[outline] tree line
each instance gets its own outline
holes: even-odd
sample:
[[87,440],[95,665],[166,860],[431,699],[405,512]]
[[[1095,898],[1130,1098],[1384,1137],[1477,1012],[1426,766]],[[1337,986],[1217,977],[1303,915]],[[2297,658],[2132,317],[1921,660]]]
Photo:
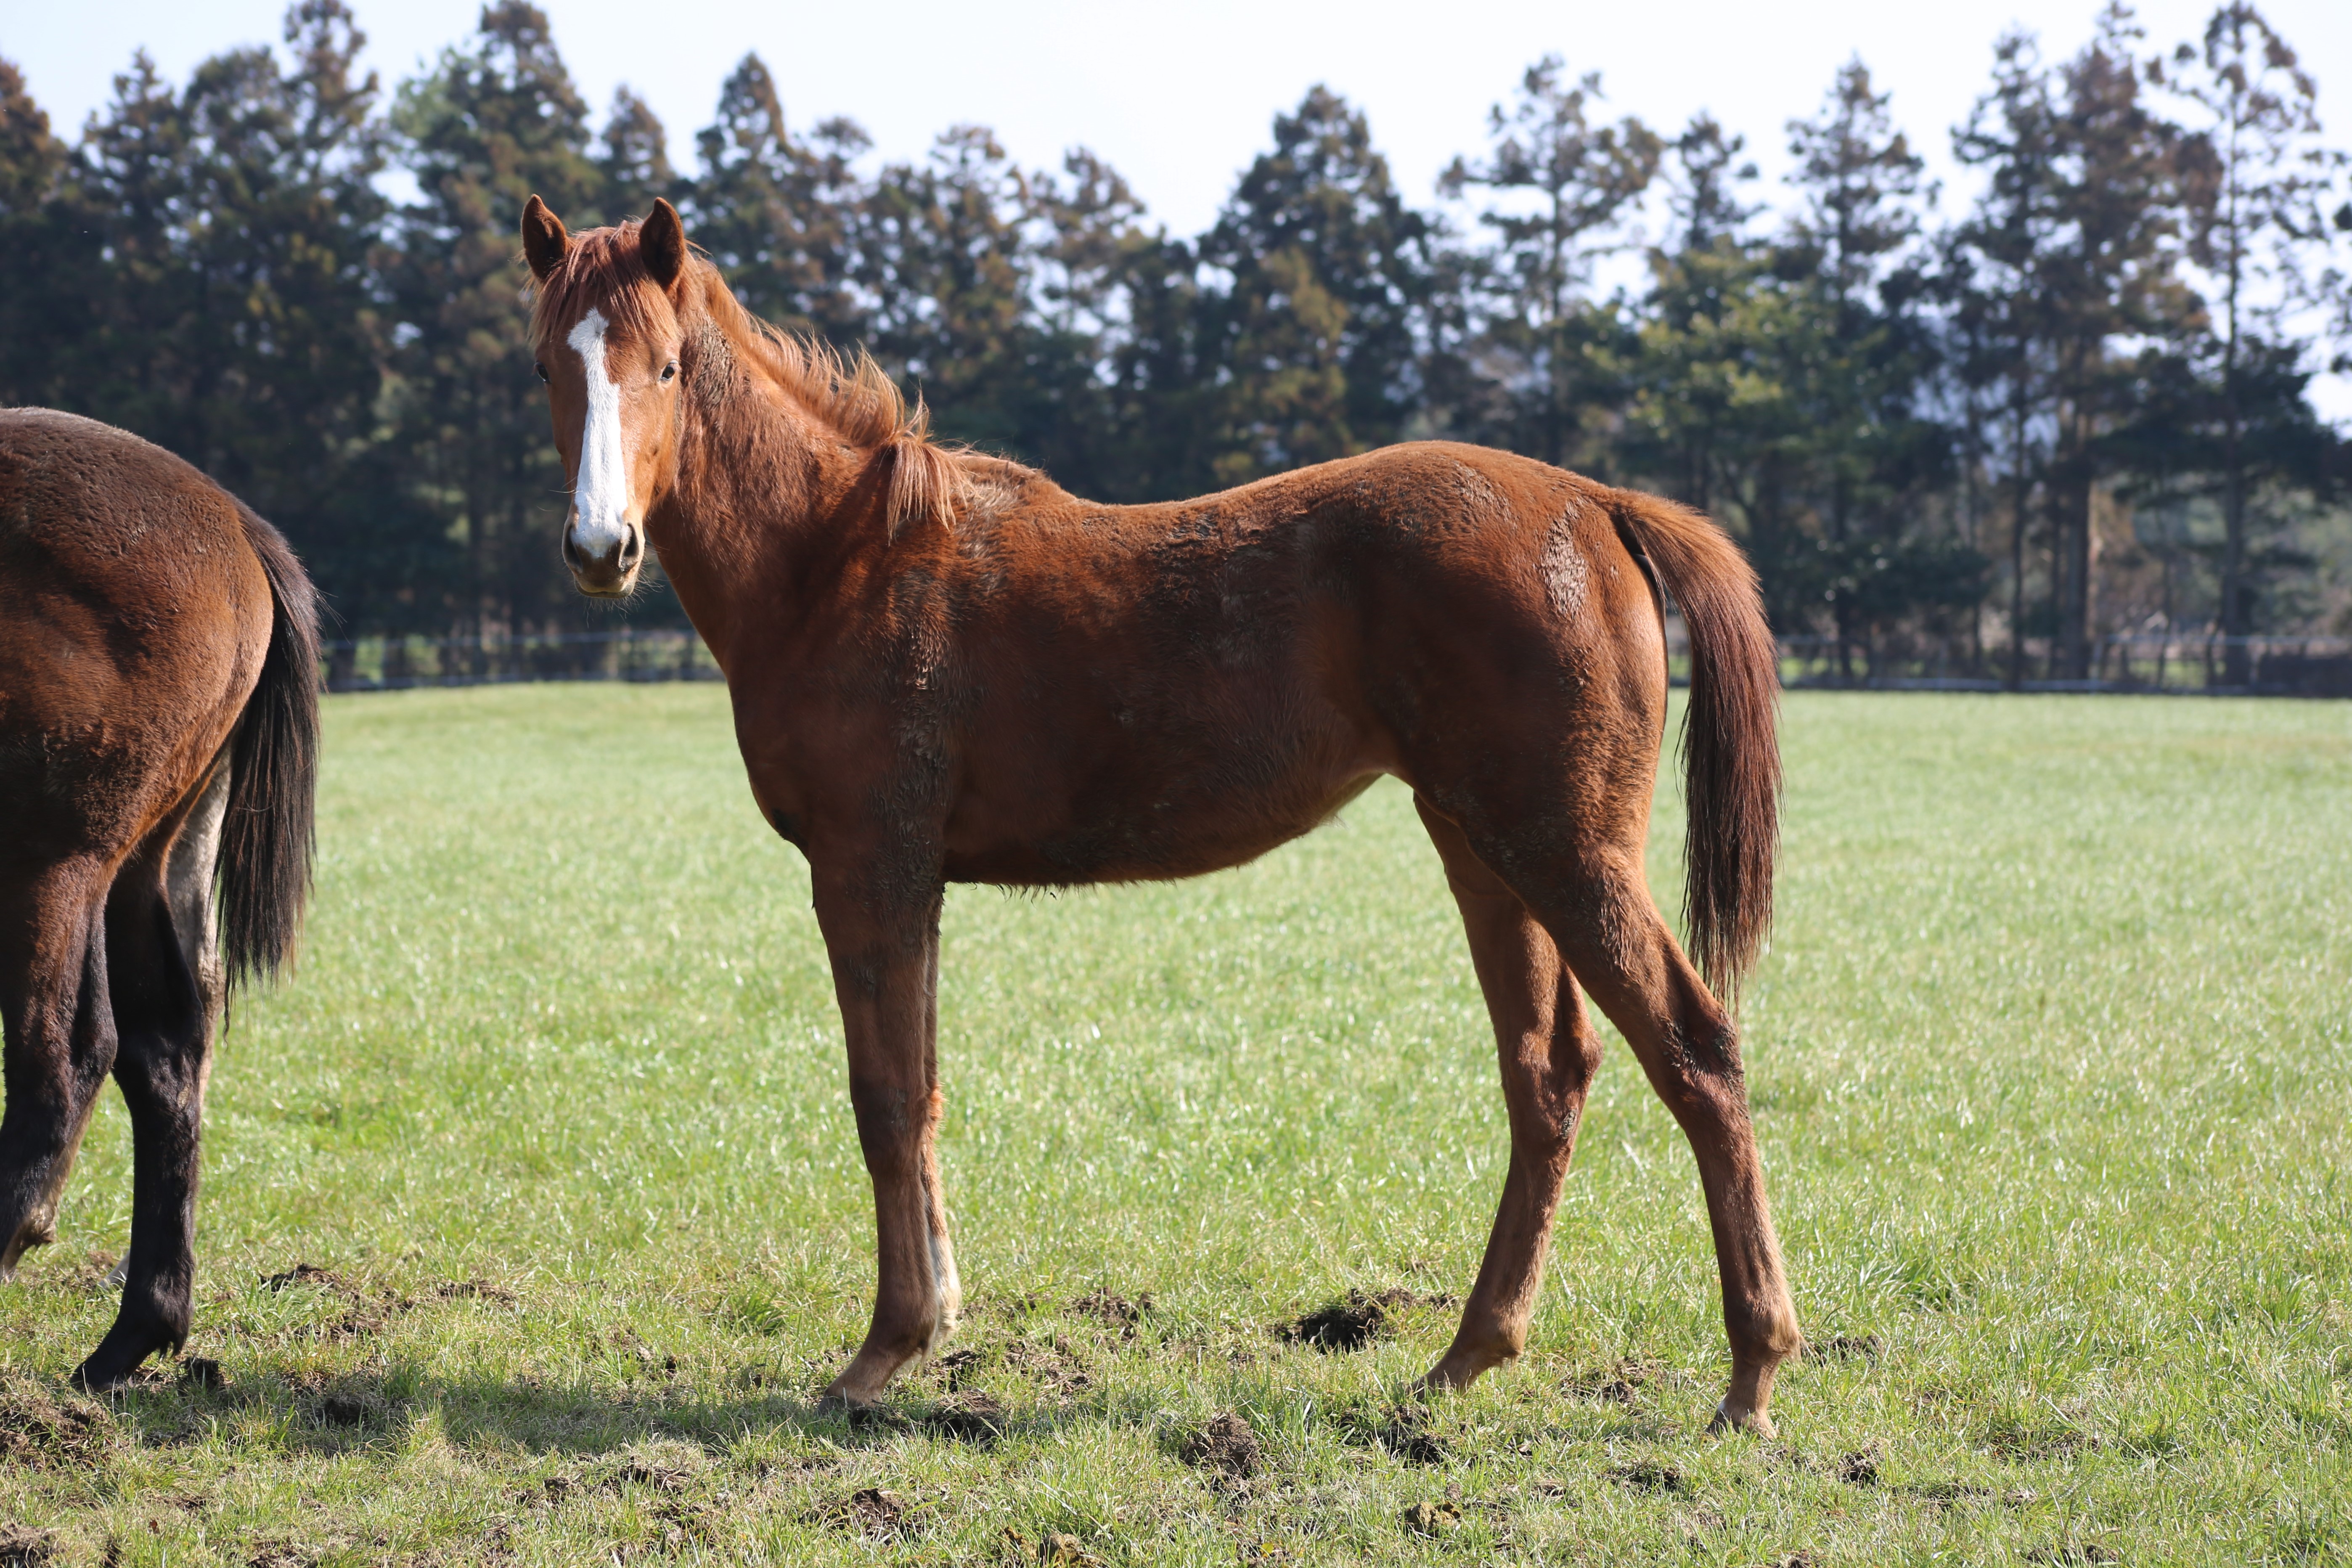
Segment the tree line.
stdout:
[[473,37],[390,92],[356,64],[363,38],[344,0],[294,0],[277,50],[224,52],[175,86],[141,54],[72,143],[56,134],[14,65],[0,68],[0,401],[67,407],[134,429],[204,467],[288,531],[349,633],[513,631],[582,624],[555,556],[563,487],[527,342],[515,215],[535,191],[578,228],[672,201],[748,306],[781,325],[866,349],[929,404],[939,432],[1043,467],[1071,489],[1111,502],[1181,497],[1406,438],[1475,440],[1687,500],[1742,537],[1784,635],[1831,635],[1846,659],[1912,637],[1956,637],[1989,668],[2063,678],[2085,675],[2095,637],[2124,628],[2352,629],[2352,458],[2308,395],[2347,331],[2345,157],[2323,142],[2314,81],[2251,4],[2224,4],[2200,37],[2159,50],[2116,5],[2081,53],[2053,65],[2014,31],[1952,148],[1982,192],[1947,218],[1915,148],[1859,59],[1840,69],[1813,117],[1790,123],[1788,210],[1768,208],[1744,139],[1703,114],[1674,132],[1606,111],[1600,79],[1549,57],[1528,67],[1425,205],[1400,191],[1360,110],[1319,86],[1283,114],[1204,234],[1172,236],[1110,166],[1080,150],[1050,172],[1020,168],[983,127],[950,128],[919,161],[878,163],[854,121],[790,124],[771,72],[751,54],[728,76],[689,173],[671,166],[664,126],[625,87],[598,122],[566,71],[545,15],[525,0],[492,0]]

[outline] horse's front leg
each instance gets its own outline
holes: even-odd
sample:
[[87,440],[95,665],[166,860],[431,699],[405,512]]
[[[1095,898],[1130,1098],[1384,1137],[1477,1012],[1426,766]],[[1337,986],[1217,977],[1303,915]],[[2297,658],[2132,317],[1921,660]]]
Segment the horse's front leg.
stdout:
[[941,1191],[935,1141],[941,1108],[936,1065],[936,989],[941,886],[934,874],[913,898],[883,890],[907,888],[910,879],[866,868],[838,879],[818,873],[816,901],[845,1022],[851,1094],[860,1142],[876,1194],[878,1279],[871,1324],[859,1353],[824,1392],[825,1403],[860,1405],[877,1400],[893,1373],[952,1331],[961,1302]]

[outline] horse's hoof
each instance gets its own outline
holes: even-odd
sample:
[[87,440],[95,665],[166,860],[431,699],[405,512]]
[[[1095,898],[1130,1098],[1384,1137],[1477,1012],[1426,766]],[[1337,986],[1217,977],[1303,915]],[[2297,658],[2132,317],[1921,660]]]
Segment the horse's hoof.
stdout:
[[134,1380],[140,1363],[134,1363],[127,1367],[102,1367],[95,1355],[74,1369],[68,1379],[73,1387],[87,1394],[102,1394],[119,1391],[130,1385]]
[[1707,1434],[1713,1437],[1736,1433],[1769,1439],[1777,1436],[1776,1428],[1769,1415],[1761,1411],[1750,1411],[1741,1415],[1735,1415],[1727,1405],[1720,1403],[1707,1427]]

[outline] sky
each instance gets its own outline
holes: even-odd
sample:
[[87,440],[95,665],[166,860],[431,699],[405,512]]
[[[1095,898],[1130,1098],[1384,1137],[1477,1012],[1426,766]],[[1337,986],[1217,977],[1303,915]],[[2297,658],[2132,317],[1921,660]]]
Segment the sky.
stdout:
[[[692,132],[709,120],[722,79],[747,50],[758,50],[777,78],[794,126],[844,114],[866,126],[883,158],[913,158],[950,124],[987,124],[1023,164],[1052,167],[1068,147],[1088,145],[1122,173],[1157,217],[1182,234],[1206,227],[1240,169],[1270,142],[1270,119],[1322,81],[1362,107],[1407,195],[1426,203],[1442,167],[1481,144],[1486,111],[1539,55],[1559,52],[1573,71],[1600,70],[1611,114],[1634,113],[1670,132],[1704,109],[1748,140],[1769,178],[1786,168],[1784,121],[1816,110],[1838,65],[1858,55],[1894,98],[1893,112],[1956,195],[1967,176],[1949,163],[1949,133],[1987,84],[1994,40],[2011,25],[2035,30],[2051,59],[2073,53],[2090,36],[2096,0],[2021,6],[2016,0],[1945,0],[1934,5],[1832,0],[1770,5],[1716,0],[1603,5],[1454,3],[1313,5],[1279,0],[1203,0],[1150,6],[1007,0],[992,6],[919,0],[814,5],[721,0],[542,0],[573,76],[599,110],[625,81],[663,116],[680,167],[691,168]],[[0,56],[16,60],[59,132],[70,134],[110,96],[112,78],[142,46],[175,82],[205,57],[231,46],[278,40],[281,0],[96,0],[72,5],[17,0],[0,29]],[[2318,78],[2334,141],[2352,145],[2352,5],[2340,0],[2267,0],[2263,9]],[[476,0],[352,0],[387,87],[473,30]],[[2197,35],[2211,0],[2147,0],[2139,11],[2152,47]]]
[[[1944,189],[1945,210],[1965,206],[1974,183],[1949,157],[1950,133],[1988,83],[1995,39],[2013,26],[2037,33],[2047,59],[2070,56],[2090,37],[2099,0],[1939,0],[1935,4],[1857,0],[1663,0],[1601,5],[1368,0],[1344,7],[1285,0],[1200,0],[1148,5],[1021,0],[810,5],[710,0],[541,0],[573,76],[599,112],[625,81],[663,117],[679,168],[692,168],[692,132],[709,121],[722,79],[746,51],[757,50],[777,78],[793,127],[844,114],[866,127],[881,159],[919,158],[938,132],[962,122],[986,125],[1024,166],[1055,167],[1066,149],[1087,145],[1121,172],[1157,219],[1181,235],[1206,228],[1241,169],[1271,142],[1271,118],[1323,82],[1361,107],[1407,197],[1427,204],[1445,163],[1481,146],[1488,107],[1509,97],[1524,67],[1549,51],[1562,54],[1573,72],[1601,71],[1609,115],[1636,114],[1670,133],[1703,109],[1742,134],[1768,179],[1759,195],[1785,205],[1786,121],[1815,112],[1841,63],[1860,57]],[[60,132],[70,135],[110,96],[112,77],[143,47],[174,82],[225,47],[278,40],[282,0],[11,0],[0,42]],[[2343,0],[2262,0],[2263,10],[2320,81],[2320,110],[2334,145],[2352,147],[2352,4]],[[352,0],[387,88],[472,32],[477,0]],[[2199,37],[2213,0],[2142,0],[2149,48]],[[2352,393],[2332,387],[2323,401],[2352,407]]]

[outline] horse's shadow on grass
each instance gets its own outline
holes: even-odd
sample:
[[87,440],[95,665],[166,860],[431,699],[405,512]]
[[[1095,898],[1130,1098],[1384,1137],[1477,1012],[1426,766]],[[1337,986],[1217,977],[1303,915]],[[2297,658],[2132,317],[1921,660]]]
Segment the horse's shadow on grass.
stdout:
[[1166,1420],[1152,1401],[1095,1389],[1008,1408],[992,1399],[945,1393],[919,1381],[881,1405],[855,1411],[820,1405],[814,1394],[761,1387],[733,1392],[653,1385],[623,1387],[533,1378],[427,1374],[396,1365],[313,1378],[271,1371],[248,1372],[226,1386],[208,1385],[202,1376],[153,1376],[104,1399],[118,1426],[143,1447],[166,1448],[205,1441],[224,1426],[243,1427],[253,1439],[289,1451],[337,1454],[406,1446],[420,1417],[436,1420],[446,1441],[460,1449],[492,1448],[576,1462],[609,1458],[662,1442],[687,1442],[718,1459],[749,1444],[773,1450],[781,1461],[885,1450],[925,1437],[985,1449],[1085,1426],[1107,1426],[1158,1434]]

